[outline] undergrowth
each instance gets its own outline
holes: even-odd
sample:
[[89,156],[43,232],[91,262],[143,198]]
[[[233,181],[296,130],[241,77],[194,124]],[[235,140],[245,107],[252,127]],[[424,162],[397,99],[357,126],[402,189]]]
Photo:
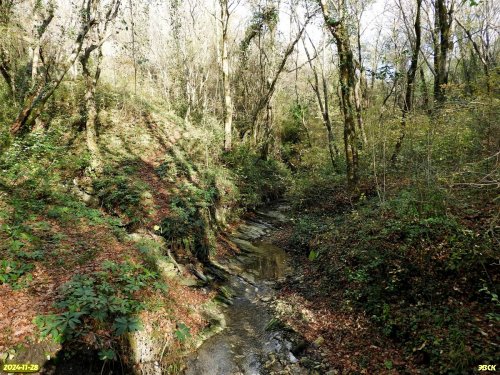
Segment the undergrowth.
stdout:
[[128,262],[117,263],[106,261],[102,266],[102,270],[84,275],[76,275],[67,283],[61,287],[59,300],[54,306],[59,313],[36,317],[35,322],[39,329],[42,338],[49,336],[55,341],[60,343],[70,340],[87,340],[90,333],[95,347],[104,350],[110,350],[116,343],[117,338],[125,333],[137,331],[142,327],[136,315],[146,307],[142,299],[137,297],[150,285],[159,290],[166,290],[166,285],[160,281],[157,273],[153,272],[142,266]]
[[[312,262],[314,267],[321,275],[321,283],[316,293],[328,298],[333,306],[341,306],[348,311],[353,309],[364,311],[388,338],[402,344],[408,356],[412,356],[429,373],[460,373],[480,363],[495,363],[496,350],[487,337],[495,333],[488,329],[498,322],[498,301],[494,269],[495,257],[493,236],[487,230],[464,220],[461,216],[452,213],[452,209],[460,210],[460,200],[450,192],[444,194],[442,190],[426,189],[426,199],[422,200],[418,189],[408,188],[399,191],[382,204],[375,198],[360,200],[348,211],[336,216],[325,216],[321,210],[300,217],[295,224],[291,244]],[[481,214],[480,208],[475,206],[476,213]]]
[[240,192],[241,206],[253,209],[265,203],[277,200],[283,196],[290,182],[290,172],[283,163],[274,159],[264,160],[257,154],[249,148],[245,146],[241,146],[224,156],[224,161],[236,176],[236,183]]

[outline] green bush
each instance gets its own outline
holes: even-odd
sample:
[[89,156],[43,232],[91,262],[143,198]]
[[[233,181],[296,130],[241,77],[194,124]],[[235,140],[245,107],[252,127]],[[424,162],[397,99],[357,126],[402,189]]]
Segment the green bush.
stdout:
[[101,202],[103,207],[109,212],[114,213],[128,222],[129,225],[141,221],[146,214],[142,199],[143,195],[147,190],[147,186],[142,182],[133,178],[136,171],[136,167],[132,161],[120,166],[110,166],[106,167],[103,176],[93,181],[93,185],[97,196]]
[[144,308],[144,304],[136,298],[136,293],[144,289],[151,283],[159,288],[158,275],[141,266],[127,262],[118,264],[108,261],[103,264],[103,270],[89,275],[75,275],[72,280],[61,287],[61,296],[55,306],[61,313],[36,317],[35,322],[39,328],[42,337],[50,336],[57,342],[62,342],[80,337],[91,330],[102,329],[111,331],[115,337],[127,332],[132,332],[140,329],[140,322],[133,316]]
[[0,260],[0,285],[4,284],[8,284],[15,289],[17,289],[25,285],[25,283],[31,280],[31,275],[28,273],[33,270],[34,266],[30,264],[8,260]]
[[180,239],[180,240],[189,238],[194,234],[199,232],[203,225],[203,224],[199,217],[196,206],[188,199],[184,199],[175,195],[172,199],[170,204],[171,212],[169,216],[163,219],[161,226],[162,235],[168,240]]
[[244,146],[240,146],[224,156],[224,160],[236,175],[236,184],[240,192],[242,206],[254,209],[259,206],[282,197],[290,184],[290,172],[283,163],[273,159],[268,160],[264,160],[248,147]]
[[451,203],[449,193],[432,187],[419,186],[411,189],[402,189],[382,204],[376,199],[362,200],[346,212],[334,217],[321,211],[313,211],[308,214],[301,213],[295,222],[290,244],[311,261],[320,256],[322,261],[311,263],[323,276],[317,293],[333,299],[336,308],[358,309],[370,316],[383,334],[397,342],[410,354],[418,354],[432,373],[462,373],[480,360],[485,362],[492,361],[492,347],[486,344],[480,330],[474,301],[481,301],[481,312],[485,319],[495,321],[498,298],[490,281],[485,281],[485,266],[495,261],[493,237],[469,227],[449,209],[461,204],[459,200]]
[[207,259],[209,252],[214,248],[213,239],[214,223],[212,223],[211,216],[207,214],[212,210],[217,196],[217,190],[210,186],[206,190],[189,183],[181,185],[179,193],[171,199],[169,215],[162,220],[160,228],[161,235],[172,244],[185,249],[197,255],[203,260]]

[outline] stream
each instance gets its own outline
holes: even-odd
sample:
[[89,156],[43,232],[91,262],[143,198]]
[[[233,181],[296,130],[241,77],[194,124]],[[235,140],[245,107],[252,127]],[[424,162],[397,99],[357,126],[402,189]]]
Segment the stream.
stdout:
[[264,236],[286,219],[282,212],[286,209],[285,205],[273,210],[259,212],[256,217],[247,220],[231,235],[231,239],[242,252],[223,265],[233,273],[225,285],[234,295],[232,302],[225,310],[227,326],[224,330],[205,341],[196,352],[187,358],[185,375],[224,375],[291,374],[307,374],[306,370],[300,366],[298,359],[291,353],[292,343],[287,339],[285,331],[277,329],[266,329],[273,318],[268,302],[272,301],[275,293],[273,286],[289,273],[288,258],[284,250],[265,241]]

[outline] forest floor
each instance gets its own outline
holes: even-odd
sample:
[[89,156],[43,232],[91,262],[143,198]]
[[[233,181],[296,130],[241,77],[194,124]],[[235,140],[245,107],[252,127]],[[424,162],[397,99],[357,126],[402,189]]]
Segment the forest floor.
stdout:
[[[314,357],[317,353],[341,374],[416,374],[457,373],[476,373],[478,364],[494,364],[498,362],[499,325],[495,323],[495,301],[488,298],[486,284],[494,288],[498,280],[492,239],[486,230],[495,222],[496,212],[487,196],[468,193],[468,201],[461,198],[463,191],[454,192],[456,198],[448,203],[445,217],[433,212],[427,217],[412,217],[405,212],[399,213],[391,207],[382,209],[367,188],[364,200],[351,201],[344,191],[335,189],[320,206],[312,205],[295,209],[291,221],[265,239],[288,251],[295,273],[277,286],[279,292],[274,305],[280,320],[305,338],[304,355]],[[473,254],[484,256],[483,266],[472,265]],[[450,258],[469,266],[452,268]],[[402,203],[392,196],[390,204],[398,208]],[[399,194],[404,194],[405,186],[398,186]]]
[[[138,316],[146,330],[156,327],[158,340],[169,346],[162,354],[165,362],[177,363],[187,343],[176,338],[175,332],[181,322],[190,336],[195,337],[209,324],[202,308],[215,296],[209,290],[189,287],[197,282],[187,267],[177,269],[163,251],[166,245],[157,228],[170,213],[172,200],[181,194],[178,188],[189,179],[175,169],[189,170],[190,165],[175,158],[181,157],[185,149],[196,149],[178,144],[202,137],[194,130],[186,130],[183,122],[172,115],[145,116],[148,110],[133,108],[113,114],[104,122],[101,137],[103,153],[107,162],[104,175],[93,181],[84,175],[79,163],[80,148],[84,146],[84,139],[59,138],[51,133],[35,134],[19,146],[1,155],[0,164],[4,167],[0,188],[0,361],[30,362],[42,365],[61,351],[65,354],[79,354],[80,347],[94,348],[87,357],[93,364],[81,358],[82,365],[78,368],[61,365],[61,359],[47,364],[45,373],[62,373],[67,372],[87,374],[106,372],[97,356],[120,353],[129,349],[120,334],[116,334],[116,319],[122,316]],[[89,313],[71,322],[73,329],[60,319],[75,310],[78,314],[82,311]],[[72,291],[81,287],[87,288],[85,279],[94,282],[89,296],[75,296]],[[95,306],[105,303],[104,318],[97,318]],[[83,192],[91,192],[93,201],[86,204],[80,200]],[[159,172],[166,163],[170,174],[167,178]],[[167,273],[158,268],[158,259],[168,268]],[[113,290],[98,290],[100,282]],[[65,289],[68,282],[82,283]],[[198,262],[192,253],[188,261]]]
[[295,354],[300,355],[302,359],[327,363],[329,367],[334,368],[331,374],[348,374],[352,373],[371,374],[376,370],[377,374],[399,374],[398,368],[408,374],[417,374],[418,372],[413,362],[406,357],[401,348],[383,336],[366,314],[355,310],[347,311],[334,303],[321,292],[320,288],[326,277],[323,273],[301,254],[298,254],[290,249],[290,240],[294,226],[290,224],[278,230],[267,236],[266,240],[287,250],[294,273],[276,286],[278,293],[273,305],[277,315],[283,323],[304,338],[304,344]]
[[[0,352],[3,361],[9,355],[17,360],[43,364],[48,356],[53,357],[63,346],[54,342],[49,338],[41,339],[35,320],[36,316],[45,316],[60,312],[53,305],[63,297],[60,287],[77,275],[92,277],[103,269],[105,262],[144,264],[144,255],[136,241],[108,222],[106,212],[83,206],[70,206],[71,198],[66,202],[45,206],[41,212],[30,207],[33,197],[26,197],[27,216],[32,215],[30,219],[23,221],[19,228],[30,233],[24,239],[14,240],[5,232],[0,232],[0,241],[12,248],[17,245],[25,254],[41,254],[28,263],[34,267],[19,277],[18,283],[0,283]],[[174,361],[181,351],[182,343],[171,338],[177,322],[182,322],[189,327],[191,335],[195,336],[209,323],[200,315],[199,307],[213,298],[214,296],[182,284],[193,276],[185,269],[183,274],[168,279],[168,294],[152,290],[143,291],[137,298],[148,303],[162,303],[163,307],[141,312],[141,319],[148,323],[161,321],[165,331],[161,333],[171,341],[169,354]],[[149,212],[143,217],[142,224],[133,226],[134,232],[152,233],[154,225],[167,215],[169,201],[172,194],[161,182],[153,168],[161,162],[147,158],[137,170],[137,180],[145,184],[151,193],[147,205]],[[112,332],[106,328],[96,331],[92,330],[77,341],[90,345],[102,340],[111,340]],[[4,196],[5,212],[12,210],[8,204],[11,200],[22,199],[23,190],[19,189],[16,197]],[[19,272],[8,264],[2,271],[7,275]],[[0,225],[10,229],[13,222],[0,218]],[[117,210],[116,215],[122,214]]]

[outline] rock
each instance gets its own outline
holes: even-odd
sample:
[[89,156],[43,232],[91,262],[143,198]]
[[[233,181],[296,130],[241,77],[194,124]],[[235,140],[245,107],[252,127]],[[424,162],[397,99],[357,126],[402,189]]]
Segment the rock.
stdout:
[[91,207],[99,207],[99,199],[96,197],[91,183],[90,184],[84,179],[79,179],[75,178],[73,181],[73,185],[71,188],[72,193],[74,194],[81,200],[86,204]]
[[180,280],[180,284],[184,286],[193,287],[198,285],[198,284],[197,280],[193,278],[187,277],[188,278],[183,278]]
[[290,363],[294,364],[298,362],[298,359],[294,356],[292,352],[289,352],[288,355],[288,359]]
[[235,237],[231,237],[231,239],[242,251],[249,252],[257,252],[258,250],[258,248],[251,244],[248,240],[240,238]]
[[321,336],[320,336],[312,343],[316,346],[320,346],[324,343],[325,339]]
[[161,375],[161,368],[157,364],[156,359],[161,351],[161,347],[160,343],[155,341],[148,330],[141,330],[129,334],[128,336],[131,350],[133,363],[140,368],[141,373],[146,373],[152,375]]
[[281,222],[289,221],[286,215],[279,211],[257,211],[257,212],[259,215],[273,219],[275,219]]

